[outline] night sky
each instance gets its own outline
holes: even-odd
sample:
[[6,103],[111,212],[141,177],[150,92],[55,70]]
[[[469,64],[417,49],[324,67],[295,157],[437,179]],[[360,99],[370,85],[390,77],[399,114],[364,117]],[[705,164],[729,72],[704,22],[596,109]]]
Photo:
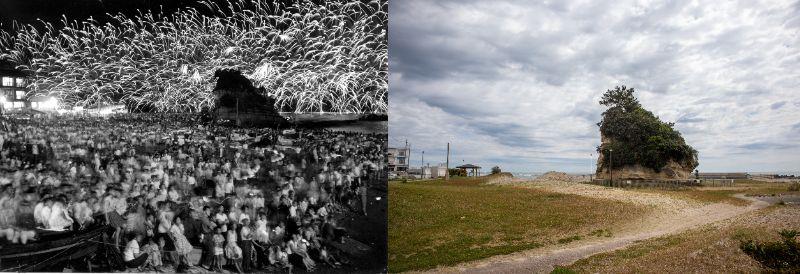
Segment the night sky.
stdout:
[[103,22],[107,19],[106,13],[116,13],[135,14],[137,9],[145,9],[158,8],[160,4],[166,13],[170,13],[182,8],[195,4],[199,1],[187,0],[75,0],[63,1],[41,0],[5,0],[0,2],[0,23],[2,23],[3,30],[11,31],[13,21],[25,24],[37,24],[37,17],[48,22],[57,23],[61,21],[62,15],[66,15],[68,19],[81,21],[91,16],[98,21]]
[[[71,21],[75,20],[82,21],[87,18],[91,17],[101,23],[105,23],[109,18],[106,13],[116,14],[120,12],[129,15],[138,14],[138,9],[149,10],[162,10],[166,15],[181,9],[189,7],[199,8],[204,6],[197,0],[57,0],[1,0],[0,5],[0,24],[5,31],[13,31],[12,25],[14,21],[25,24],[39,25],[37,18],[50,22],[59,27],[63,14]],[[225,3],[227,0],[213,0],[217,3]]]

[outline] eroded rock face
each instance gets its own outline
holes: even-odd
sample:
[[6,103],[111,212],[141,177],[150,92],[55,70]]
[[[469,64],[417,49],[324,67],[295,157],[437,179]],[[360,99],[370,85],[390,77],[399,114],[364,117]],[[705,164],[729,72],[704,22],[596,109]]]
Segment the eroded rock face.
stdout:
[[[629,166],[625,166],[620,169],[613,169],[613,179],[648,180],[663,180],[686,179],[691,179],[693,178],[692,174],[693,170],[682,166],[674,161],[669,161],[665,167],[660,172],[656,172],[652,169],[638,165]],[[610,179],[610,175],[605,167],[596,173],[596,178],[601,179]]]
[[217,78],[217,83],[213,92],[216,97],[215,118],[220,119],[236,121],[237,125],[278,125],[285,122],[285,119],[279,115],[278,111],[274,107],[275,99],[262,95],[266,93],[262,88],[255,88],[251,82],[237,70],[219,70],[214,73]]
[[[613,171],[613,179],[645,180],[672,180],[693,179],[694,166],[688,166],[672,160],[669,160],[665,166],[658,172],[650,168],[639,165],[628,165],[621,168],[615,168]],[[604,153],[599,153],[597,168],[595,175],[597,179],[610,179],[610,175],[607,168],[608,162],[604,157]],[[602,143],[601,148],[612,141],[604,136],[601,136]]]

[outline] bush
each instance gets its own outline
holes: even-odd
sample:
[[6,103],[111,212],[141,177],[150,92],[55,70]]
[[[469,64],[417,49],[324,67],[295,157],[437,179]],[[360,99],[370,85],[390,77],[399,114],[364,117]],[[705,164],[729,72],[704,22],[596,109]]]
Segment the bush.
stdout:
[[452,168],[453,169],[449,169],[449,175],[452,177],[457,176],[461,176],[463,177],[467,176],[466,170],[462,169]]
[[741,242],[740,247],[742,251],[766,267],[774,271],[790,273],[796,273],[800,272],[800,245],[795,239],[800,232],[793,230],[783,230],[779,232],[782,239],[781,241],[775,242],[756,243],[751,240]]
[[553,270],[549,273],[552,274],[574,274],[578,272],[576,272],[572,270],[562,266],[555,266]]
[[495,166],[491,168],[491,173],[492,175],[501,173],[502,172],[500,167],[499,166]]
[[603,153],[604,160],[597,169],[604,169],[609,163],[609,149],[613,151],[610,164],[612,168],[638,164],[652,169],[659,172],[671,159],[693,169],[697,166],[697,151],[687,144],[678,131],[673,129],[674,123],[664,123],[651,112],[644,109],[633,95],[634,89],[623,86],[608,91],[604,94],[600,104],[610,107],[602,114],[603,120],[599,123],[601,134],[611,141],[597,148],[598,153]]
[[791,191],[800,191],[800,182],[795,182],[790,184],[788,190]]

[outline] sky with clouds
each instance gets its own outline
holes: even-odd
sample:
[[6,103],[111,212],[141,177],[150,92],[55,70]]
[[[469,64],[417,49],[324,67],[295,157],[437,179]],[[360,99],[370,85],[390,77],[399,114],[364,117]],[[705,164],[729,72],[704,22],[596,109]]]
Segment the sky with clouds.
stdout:
[[600,138],[597,124],[604,109],[598,102],[603,92],[617,85],[633,87],[642,105],[665,121],[672,121],[689,144],[699,151],[700,171],[800,171],[800,1],[543,1],[405,1],[390,1],[389,52],[390,57],[389,126],[390,146],[402,146],[407,139],[412,148],[412,166],[419,166],[423,149],[426,163],[444,162],[447,142],[451,143],[451,163],[474,163],[487,168],[497,165],[508,171],[548,171],[593,172]]

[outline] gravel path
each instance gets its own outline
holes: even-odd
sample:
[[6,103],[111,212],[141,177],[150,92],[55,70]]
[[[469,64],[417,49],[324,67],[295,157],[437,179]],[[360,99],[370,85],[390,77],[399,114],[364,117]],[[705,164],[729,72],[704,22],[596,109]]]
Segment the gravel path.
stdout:
[[738,198],[749,200],[751,204],[747,206],[737,206],[721,203],[703,204],[670,197],[666,195],[626,191],[598,186],[565,182],[514,182],[513,185],[535,188],[561,193],[572,194],[602,199],[609,199],[653,207],[656,212],[639,222],[635,222],[617,231],[613,237],[587,240],[568,244],[535,249],[468,262],[452,267],[441,267],[430,271],[433,272],[499,273],[549,273],[555,265],[567,265],[586,257],[623,248],[634,242],[675,233],[703,225],[727,219],[748,212],[766,207],[769,203],[753,198],[737,194]]

